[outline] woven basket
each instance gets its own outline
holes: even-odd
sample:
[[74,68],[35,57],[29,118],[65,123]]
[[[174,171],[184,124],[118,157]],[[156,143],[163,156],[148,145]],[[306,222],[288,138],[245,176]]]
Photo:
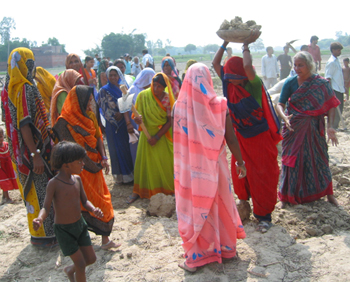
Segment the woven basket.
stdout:
[[235,29],[233,30],[219,30],[216,32],[219,37],[224,40],[230,42],[239,43],[243,43],[246,38],[250,35],[251,31],[252,30],[243,30]]

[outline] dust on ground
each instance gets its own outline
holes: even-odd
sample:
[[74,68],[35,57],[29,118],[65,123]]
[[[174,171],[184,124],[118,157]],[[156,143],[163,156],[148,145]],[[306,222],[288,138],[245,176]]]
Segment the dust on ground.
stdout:
[[[265,234],[255,232],[256,222],[252,217],[245,225],[246,239],[237,241],[238,256],[234,259],[225,261],[221,264],[213,263],[202,267],[194,274],[186,272],[177,266],[182,260],[183,251],[177,227],[176,213],[171,218],[147,216],[148,199],[138,200],[131,205],[126,205],[126,197],[132,193],[132,186],[123,185],[115,186],[111,175],[106,175],[106,182],[111,191],[115,215],[115,221],[111,238],[122,245],[118,250],[106,251],[100,249],[100,237],[90,233],[97,258],[97,262],[87,268],[87,281],[296,281],[350,281],[350,202],[350,181],[349,177],[350,157],[350,132],[338,132],[339,147],[329,147],[331,169],[333,174],[335,196],[344,208],[336,208],[323,199],[308,204],[289,206],[283,210],[276,209],[273,213],[273,227]],[[11,197],[15,200],[15,204],[0,205],[0,281],[67,281],[63,268],[71,263],[70,257],[63,257],[59,248],[40,248],[31,246],[25,207],[18,191],[10,191]],[[344,117],[350,119],[350,102],[345,102]],[[346,121],[347,128],[350,128],[350,122]]]

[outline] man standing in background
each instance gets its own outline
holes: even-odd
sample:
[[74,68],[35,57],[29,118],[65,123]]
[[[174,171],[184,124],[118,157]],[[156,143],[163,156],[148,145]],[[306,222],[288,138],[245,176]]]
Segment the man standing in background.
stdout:
[[340,104],[337,109],[335,116],[334,123],[334,129],[338,129],[339,122],[341,119],[341,115],[343,111],[344,101],[344,92],[345,92],[343,75],[342,68],[339,61],[338,57],[341,55],[341,51],[343,48],[342,44],[338,42],[334,42],[330,44],[330,49],[332,54],[327,63],[325,69],[325,78],[330,82],[331,86],[334,91],[336,96],[340,102]]
[[270,46],[266,48],[266,50],[267,54],[262,57],[262,64],[261,69],[264,82],[265,85],[267,89],[268,89],[272,87],[277,83],[277,79],[279,75],[279,71],[277,61],[277,59],[273,53],[274,53],[274,48]]
[[148,55],[148,50],[146,49],[142,51],[143,56],[142,61],[143,66],[144,68],[148,67],[153,69],[153,70],[155,69],[153,57],[149,54]]
[[321,70],[321,58],[320,49],[318,45],[317,46],[318,40],[319,38],[315,35],[311,37],[310,41],[310,45],[308,45],[308,51],[312,56],[316,65],[316,72],[320,70]]

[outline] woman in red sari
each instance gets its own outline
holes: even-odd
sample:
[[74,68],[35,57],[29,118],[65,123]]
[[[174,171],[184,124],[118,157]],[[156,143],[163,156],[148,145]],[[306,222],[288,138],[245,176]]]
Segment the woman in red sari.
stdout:
[[223,88],[224,94],[228,101],[228,106],[233,125],[240,145],[242,156],[245,161],[248,174],[246,178],[238,179],[234,169],[236,160],[232,155],[232,178],[235,192],[240,200],[239,207],[251,211],[247,201],[252,197],[253,207],[253,213],[255,217],[259,222],[257,230],[261,232],[265,232],[272,226],[271,221],[271,215],[277,201],[277,190],[279,171],[277,160],[278,151],[276,145],[282,139],[279,133],[279,123],[270,99],[261,80],[257,75],[252,65],[252,61],[249,49],[249,44],[255,42],[262,32],[256,31],[252,31],[251,35],[245,39],[243,46],[243,59],[235,56],[230,58],[222,68],[221,63],[221,59],[228,43],[225,41],[214,57],[213,65],[217,73],[221,78],[223,82]]
[[328,138],[332,140],[333,145],[337,145],[338,141],[336,136],[336,132],[333,126],[335,113],[335,109],[340,103],[327,80],[314,73],[315,68],[312,56],[307,52],[303,51],[296,54],[294,58],[294,68],[297,74],[296,76],[288,78],[284,83],[277,108],[278,113],[285,123],[283,127],[282,156],[282,170],[278,195],[281,202],[280,207],[284,208],[287,202],[293,204],[301,204],[317,200],[326,195],[329,202],[339,205],[333,195],[332,178],[331,172],[329,167],[328,148],[325,136],[325,121],[324,116],[328,115],[327,132]]

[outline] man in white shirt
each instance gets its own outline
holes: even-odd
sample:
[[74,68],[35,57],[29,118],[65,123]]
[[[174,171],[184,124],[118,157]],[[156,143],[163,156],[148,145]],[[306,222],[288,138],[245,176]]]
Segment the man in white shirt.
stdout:
[[277,79],[279,75],[279,70],[277,62],[277,59],[273,53],[274,53],[273,47],[270,46],[266,48],[267,55],[266,53],[266,55],[262,57],[262,64],[261,69],[264,82],[265,85],[267,89],[271,88],[272,87],[277,83]]
[[[338,57],[341,55],[341,51],[343,48],[342,44],[338,42],[334,42],[330,44],[330,49],[332,54],[327,63],[325,69],[325,78],[330,82],[331,86],[334,91],[336,96],[339,100],[341,104],[338,107],[341,115],[343,111],[344,101],[344,91],[345,93],[344,80],[342,70]],[[337,129],[341,118],[338,110],[336,112],[334,123],[334,128]]]
[[134,58],[134,61],[131,68],[131,75],[135,77],[135,79],[140,72],[141,72],[142,68],[141,64],[139,63],[139,59],[136,55]]
[[142,51],[143,56],[142,63],[144,68],[149,67],[153,69],[155,69],[153,57],[149,54],[148,55],[148,50],[146,49]]

